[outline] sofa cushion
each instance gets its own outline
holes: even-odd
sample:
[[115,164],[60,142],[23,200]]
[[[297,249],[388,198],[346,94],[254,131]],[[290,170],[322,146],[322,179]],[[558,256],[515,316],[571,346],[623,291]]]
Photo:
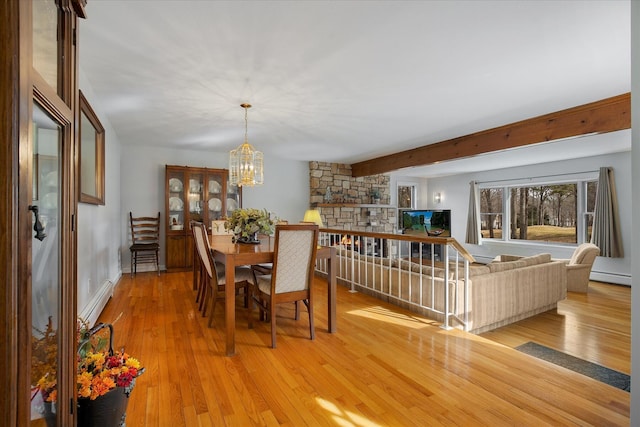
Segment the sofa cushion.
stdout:
[[528,266],[525,262],[521,260],[514,261],[510,261],[504,262],[494,261],[486,265],[491,273],[506,271],[518,268],[522,268]]
[[535,265],[544,263],[551,262],[551,255],[548,253],[541,253],[543,254],[538,254],[533,256],[525,257],[521,258],[520,261],[524,261],[527,267],[528,266]]
[[546,263],[551,261],[551,255],[547,253],[543,253],[527,257],[522,257],[516,260],[510,261],[493,261],[487,265],[491,273],[498,272],[510,270],[517,268],[519,268]]
[[470,265],[469,267],[470,277],[478,276],[488,274],[490,273],[490,269],[485,265]]
[[[431,265],[421,265],[415,262],[411,262],[407,260],[400,260],[394,259],[392,262],[392,267],[396,267],[400,266],[402,270],[409,270],[416,273],[422,273],[423,275],[444,278],[444,268],[441,267],[442,263],[438,262],[437,267],[433,268],[433,275]],[[469,276],[472,277],[491,273],[488,267],[484,265],[469,265]],[[458,266],[458,270],[459,278],[464,278],[464,267],[461,262]],[[455,262],[450,262],[450,276],[453,276],[453,272],[455,268]]]

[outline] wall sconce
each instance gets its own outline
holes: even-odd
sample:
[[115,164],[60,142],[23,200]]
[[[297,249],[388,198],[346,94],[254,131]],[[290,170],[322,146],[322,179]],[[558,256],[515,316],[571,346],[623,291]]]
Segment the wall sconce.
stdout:
[[442,200],[442,196],[440,192],[435,192],[433,195],[433,200],[435,204],[440,204]]

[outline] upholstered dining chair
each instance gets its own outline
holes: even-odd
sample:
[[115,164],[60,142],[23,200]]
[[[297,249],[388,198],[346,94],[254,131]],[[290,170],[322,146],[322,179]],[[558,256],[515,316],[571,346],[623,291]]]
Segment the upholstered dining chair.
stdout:
[[160,275],[158,254],[159,250],[160,216],[159,211],[156,217],[135,217],[129,212],[132,244],[129,248],[131,255],[131,276],[133,277],[137,272],[138,264],[147,263],[154,263],[156,268],[157,274]]
[[277,225],[275,230],[274,253],[273,267],[270,274],[264,275],[253,269],[254,281],[251,286],[249,306],[249,328],[253,328],[253,319],[252,312],[254,302],[258,304],[261,312],[265,312],[270,320],[272,348],[276,348],[276,306],[281,303],[296,302],[295,320],[299,319],[298,301],[303,301],[307,308],[309,316],[310,339],[315,339],[313,312],[313,295],[312,288],[314,275],[318,236],[318,226],[314,224],[298,224],[296,225]]
[[223,292],[236,292],[240,289],[243,289],[245,300],[245,305],[248,305],[249,291],[250,283],[253,279],[250,267],[242,266],[236,267],[235,272],[236,283],[231,289],[226,289],[224,264],[215,262],[209,244],[206,227],[203,223],[197,222],[192,225],[196,248],[203,266],[203,281],[200,299],[201,310],[203,317],[206,316],[208,302],[210,299],[212,307],[211,312],[207,326],[212,327],[216,304],[219,299],[224,299]]
[[[261,264],[257,264],[252,266],[252,270],[253,268],[255,270],[255,274],[260,275],[266,275],[271,274],[271,271],[273,267],[273,263],[263,263]],[[287,225],[289,221],[285,220],[278,220],[278,221],[275,226],[280,225]]]
[[200,231],[195,227],[201,222],[192,220],[189,225],[193,239],[193,247],[192,251],[193,259],[192,261],[193,265],[193,290],[197,290],[195,302],[199,303],[203,291],[206,284],[204,276],[206,274],[204,265],[198,252],[196,233]]

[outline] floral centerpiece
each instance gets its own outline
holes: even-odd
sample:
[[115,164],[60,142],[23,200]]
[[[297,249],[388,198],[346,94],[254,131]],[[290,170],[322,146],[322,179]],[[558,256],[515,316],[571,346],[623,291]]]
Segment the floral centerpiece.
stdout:
[[258,233],[265,234],[272,234],[276,221],[272,219],[269,213],[266,209],[262,210],[253,208],[236,209],[229,217],[225,218],[225,229],[230,231],[234,234],[233,242],[250,243],[259,243],[257,236]]

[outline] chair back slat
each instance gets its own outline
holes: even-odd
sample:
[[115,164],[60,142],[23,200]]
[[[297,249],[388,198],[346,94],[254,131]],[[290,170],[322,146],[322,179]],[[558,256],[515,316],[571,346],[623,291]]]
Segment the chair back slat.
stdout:
[[130,211],[130,221],[132,241],[133,244],[140,243],[146,244],[155,243],[159,243],[160,219],[160,215],[159,211],[157,217],[134,217]]
[[132,277],[137,271],[138,264],[147,263],[154,263],[156,267],[156,271],[160,274],[159,261],[160,219],[160,211],[156,217],[144,216],[135,218],[131,212],[129,213],[131,236],[132,245],[129,247],[131,254],[131,271]]

